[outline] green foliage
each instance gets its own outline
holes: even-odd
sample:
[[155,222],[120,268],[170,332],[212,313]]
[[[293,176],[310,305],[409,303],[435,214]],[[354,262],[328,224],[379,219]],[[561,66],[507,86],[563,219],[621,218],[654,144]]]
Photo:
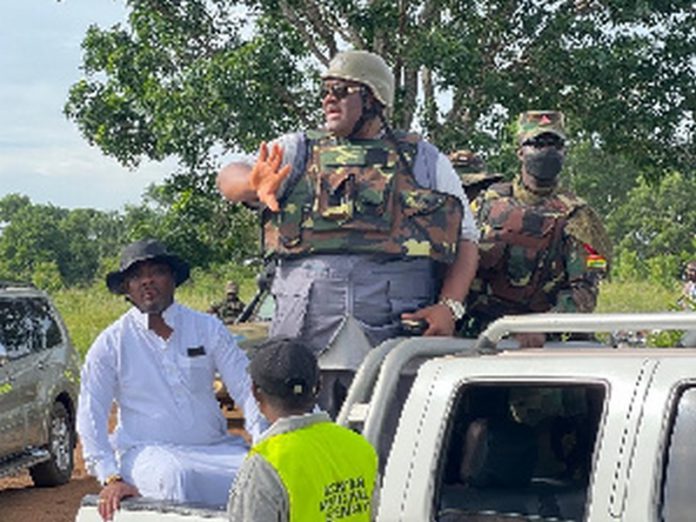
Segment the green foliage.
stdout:
[[125,220],[128,242],[148,237],[157,237],[194,266],[202,267],[231,261],[240,262],[258,254],[258,222],[254,213],[242,205],[231,205],[218,196],[212,197],[214,179],[212,173],[204,176],[175,175],[163,185],[150,187],[141,206],[127,206]]
[[[160,187],[151,187],[142,205],[126,207],[124,214],[86,209],[67,210],[47,205],[35,205],[27,198],[12,194],[0,199],[0,219],[5,220],[0,236],[0,278],[33,281],[40,287],[51,290],[64,286],[89,285],[95,280],[102,281],[107,273],[118,267],[118,258],[124,245],[135,240],[152,237],[157,238],[195,267],[206,267],[212,264],[235,262],[239,263],[258,254],[256,215],[240,205],[232,208],[220,198],[212,199],[207,196],[206,189],[195,184],[191,186],[189,181],[205,179],[181,176]],[[207,180],[212,183],[210,175]]]
[[669,288],[660,285],[644,280],[620,281],[603,281],[601,286],[596,311],[604,313],[635,312],[656,312],[673,310],[679,296],[679,293],[674,284]]
[[658,183],[652,183],[642,180],[630,191],[626,199],[608,218],[606,223],[610,234],[617,242],[615,248],[620,257],[633,252],[641,261],[671,255],[683,261],[685,257],[693,257],[695,252],[693,241],[696,224],[696,180],[675,172],[666,176]]
[[636,185],[638,167],[631,162],[626,155],[619,155],[611,154],[588,141],[583,141],[571,144],[564,168],[562,182],[577,194],[581,195],[600,216],[607,218],[624,203],[630,190]]
[[19,211],[31,205],[30,198],[19,194],[8,194],[0,200],[0,223],[4,222],[7,223],[11,222]]
[[670,170],[683,170],[694,164],[694,82],[693,49],[696,44],[696,13],[687,1],[626,3],[608,0],[547,2],[496,0],[475,3],[403,1],[349,2],[342,0],[278,2],[274,0],[161,2],[128,0],[129,24],[108,29],[90,28],[83,43],[85,77],[72,87],[65,111],[78,125],[86,139],[128,166],[145,158],[160,159],[175,154],[191,177],[206,173],[201,168],[219,148],[254,151],[259,141],[293,127],[317,123],[318,107],[312,86],[320,69],[345,42],[352,47],[376,50],[391,64],[398,82],[394,120],[399,127],[409,128],[418,114],[420,127],[443,149],[467,146],[496,156],[500,142],[512,143],[510,124],[519,112],[532,108],[559,108],[567,114],[570,134],[603,149],[607,154],[631,156],[632,169],[653,179]]
[[2,260],[0,271],[12,279],[35,280],[39,286],[51,289],[64,285],[89,284],[97,271],[101,257],[116,249],[123,237],[122,223],[116,213],[108,213],[87,209],[66,210],[50,205],[32,204],[28,197],[11,194],[0,200],[0,213],[5,222],[0,239],[0,256]]
[[[320,111],[316,95],[317,77],[334,53],[345,46],[373,50],[385,57],[397,77],[395,127],[418,127],[443,150],[468,147],[483,153],[492,169],[511,177],[519,169],[514,142],[516,114],[532,108],[553,108],[565,111],[569,136],[575,142],[568,162],[566,183],[584,197],[606,219],[620,259],[635,252],[644,272],[664,282],[675,265],[649,259],[669,255],[681,260],[693,254],[692,178],[696,129],[693,50],[696,46],[696,12],[688,1],[625,3],[612,0],[547,2],[492,0],[471,4],[458,1],[381,0],[376,2],[247,0],[127,1],[129,22],[108,28],[90,27],[83,42],[83,78],[72,87],[64,110],[88,141],[129,167],[145,159],[177,158],[181,167],[163,186],[152,189],[143,205],[127,208],[123,223],[127,241],[152,235],[161,238],[197,266],[247,258],[256,251],[255,217],[246,209],[222,203],[212,182],[224,151],[255,151],[259,142],[293,128],[319,125]],[[77,273],[94,273],[94,264],[69,266],[58,262],[64,282],[77,281]],[[0,215],[18,212],[26,202],[19,199],[0,207]],[[4,261],[2,271],[16,267]]]
[[612,270],[612,276],[616,281],[628,283],[639,281],[648,281],[652,284],[656,284],[669,291],[673,291],[680,277],[688,257],[685,253],[678,255],[669,254],[658,256],[644,260],[640,258],[636,252],[623,249],[616,257],[616,262]]
[[40,262],[35,265],[31,281],[37,287],[48,292],[54,292],[63,288],[63,284],[60,272],[56,263],[52,261],[48,262]]
[[63,289],[52,293],[53,300],[65,323],[73,343],[83,359],[89,347],[100,332],[128,309],[128,305],[123,298],[109,293],[102,281],[89,287],[76,287]]
[[246,16],[233,2],[219,0],[178,3],[148,1],[128,2],[130,11],[128,27],[117,25],[107,30],[92,26],[83,41],[85,78],[72,87],[65,109],[67,115],[75,120],[88,141],[126,165],[136,165],[144,157],[159,160],[175,154],[192,176],[205,174],[205,164],[210,159],[213,146],[217,144],[253,149],[268,135],[288,129],[291,124],[304,117],[312,100],[302,85],[305,79],[295,63],[305,52],[298,38],[290,33],[278,17],[257,17],[257,34],[243,42],[240,32]]
[[225,292],[225,284],[229,281],[235,281],[239,286],[239,296],[244,302],[248,302],[253,296],[257,289],[255,279],[257,268],[253,266],[238,265],[233,263],[226,263],[213,265],[205,269],[197,268],[192,271],[191,279],[177,290],[177,298],[182,302],[198,310],[207,310],[211,304],[224,298]]
[[636,252],[628,250],[617,252],[612,270],[612,277],[616,280],[622,282],[635,281],[639,281],[647,277],[647,268],[644,262],[640,260]]
[[648,335],[648,340],[647,342],[649,346],[659,347],[663,347],[665,348],[678,346],[684,334],[684,331],[674,330],[664,330],[652,332]]

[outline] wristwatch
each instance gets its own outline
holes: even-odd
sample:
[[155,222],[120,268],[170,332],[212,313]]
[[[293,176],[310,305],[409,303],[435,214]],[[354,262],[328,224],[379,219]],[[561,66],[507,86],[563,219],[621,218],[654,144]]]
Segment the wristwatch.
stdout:
[[102,482],[102,486],[106,487],[116,482],[120,482],[124,479],[118,474],[112,474],[105,478],[106,479]]
[[465,307],[462,302],[456,300],[448,297],[441,299],[438,304],[442,304],[448,307],[451,312],[455,322],[463,318],[465,314]]

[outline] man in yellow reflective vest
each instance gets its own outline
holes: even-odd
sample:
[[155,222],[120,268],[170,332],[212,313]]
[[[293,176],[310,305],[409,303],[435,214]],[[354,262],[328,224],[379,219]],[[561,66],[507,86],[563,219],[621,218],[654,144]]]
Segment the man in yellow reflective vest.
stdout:
[[333,423],[327,413],[315,411],[314,407],[319,387],[319,371],[316,358],[310,350],[297,340],[286,338],[271,338],[259,348],[249,367],[252,383],[252,392],[258,402],[260,410],[272,425],[259,438],[239,471],[228,502],[228,514],[231,521],[259,522],[276,521],[308,522],[317,521],[370,521],[377,470],[377,455],[370,443],[359,434]]

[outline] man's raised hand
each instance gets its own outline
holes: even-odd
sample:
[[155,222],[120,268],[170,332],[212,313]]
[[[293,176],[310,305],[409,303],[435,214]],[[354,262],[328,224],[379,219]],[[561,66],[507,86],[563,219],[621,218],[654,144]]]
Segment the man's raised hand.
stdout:
[[287,165],[280,167],[283,157],[283,151],[279,144],[273,144],[269,155],[268,146],[266,142],[262,142],[259,151],[258,158],[251,172],[249,180],[251,187],[255,190],[260,201],[265,204],[274,212],[279,212],[279,205],[276,196],[277,189],[291,171],[291,165]]

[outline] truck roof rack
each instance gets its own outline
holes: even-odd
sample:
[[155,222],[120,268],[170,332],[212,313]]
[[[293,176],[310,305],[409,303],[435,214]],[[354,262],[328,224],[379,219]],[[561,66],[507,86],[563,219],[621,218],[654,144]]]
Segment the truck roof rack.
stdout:
[[389,339],[369,352],[357,372],[336,421],[339,424],[349,427],[361,427],[361,434],[376,447],[384,422],[386,409],[395,395],[400,375],[405,367],[419,358],[429,358],[438,356],[469,353],[475,355],[473,339],[445,337],[413,337]]
[[652,312],[650,313],[578,313],[532,314],[503,317],[491,323],[477,339],[475,349],[482,353],[491,353],[499,350],[498,343],[504,336],[515,333],[553,333],[582,332],[586,333],[609,332],[625,329],[630,330],[644,330],[648,329],[671,330],[696,330],[696,313],[690,312]]

